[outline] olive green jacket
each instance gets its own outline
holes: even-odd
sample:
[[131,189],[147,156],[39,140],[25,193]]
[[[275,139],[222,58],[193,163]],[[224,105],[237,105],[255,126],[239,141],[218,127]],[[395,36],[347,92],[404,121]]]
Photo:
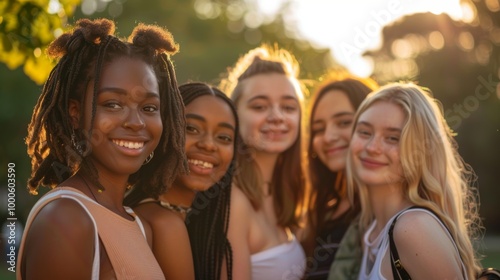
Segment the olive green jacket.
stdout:
[[362,257],[362,234],[359,229],[359,216],[351,222],[351,223],[340,243],[333,262],[330,269],[328,280],[344,280],[357,279],[359,274]]

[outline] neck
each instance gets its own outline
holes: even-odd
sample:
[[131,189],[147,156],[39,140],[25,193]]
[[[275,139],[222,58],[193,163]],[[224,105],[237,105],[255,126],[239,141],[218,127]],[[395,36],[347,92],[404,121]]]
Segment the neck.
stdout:
[[370,201],[374,216],[377,221],[376,227],[380,231],[392,217],[400,211],[412,205],[410,201],[404,197],[404,195],[402,192],[403,188],[402,184],[396,184],[392,185],[367,186]]
[[196,192],[190,189],[179,185],[175,184],[158,198],[161,198],[159,199],[165,201],[173,205],[175,205],[187,208],[190,207],[195,197],[196,193]]
[[83,182],[83,186],[80,187],[81,190],[98,203],[112,211],[124,217],[130,217],[123,207],[123,200],[128,183],[128,176],[108,176],[103,173],[98,173],[98,181],[101,186],[96,185],[87,174],[78,172],[78,175]]
[[271,153],[260,152],[256,152],[254,155],[254,159],[257,164],[260,170],[264,183],[269,183],[272,181],[274,169],[278,158],[279,154]]
[[345,200],[347,197],[347,184],[346,177],[343,175],[345,174],[343,170],[342,171],[338,171],[337,174],[334,187],[338,192],[341,200]]

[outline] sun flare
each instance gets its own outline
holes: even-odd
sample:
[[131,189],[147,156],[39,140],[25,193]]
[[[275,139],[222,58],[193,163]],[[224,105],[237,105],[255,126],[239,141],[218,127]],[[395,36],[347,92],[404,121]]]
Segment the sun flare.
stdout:
[[290,1],[287,6],[287,11],[283,13],[281,4],[286,0],[273,1],[263,0],[257,0],[257,4],[262,13],[269,15],[282,11],[284,18],[292,37],[308,40],[313,46],[330,48],[335,60],[357,75],[365,77],[371,75],[373,68],[373,63],[362,56],[365,51],[377,49],[381,44],[381,32],[384,26],[393,22],[404,16],[416,13],[429,12],[436,14],[446,13],[456,20],[470,21],[471,17],[467,7],[460,4],[460,0],[421,0],[417,1],[399,0],[360,0],[346,1],[316,0],[300,0]]

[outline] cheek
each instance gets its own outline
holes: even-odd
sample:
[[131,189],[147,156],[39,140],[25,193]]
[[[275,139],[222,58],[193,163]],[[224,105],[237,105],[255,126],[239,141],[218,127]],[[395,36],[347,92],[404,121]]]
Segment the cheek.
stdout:
[[315,136],[312,140],[312,151],[316,153],[316,154],[320,154],[322,149],[322,144],[321,137],[319,136]]
[[[93,128],[90,136],[89,138],[88,131],[89,130],[85,130],[84,133],[85,134],[87,139],[91,141],[91,145],[99,145],[103,142],[106,137],[105,135],[106,135],[116,127],[116,123],[111,120],[111,119],[103,117],[101,117],[96,114],[96,115]],[[90,126],[87,127],[90,128]]]
[[218,176],[219,177],[221,177],[217,179],[220,180],[222,177],[227,171],[233,158],[234,151],[232,150],[235,149],[231,146],[232,147],[224,147],[224,148],[220,150],[221,158],[221,166]]
[[161,118],[158,117],[153,120],[150,125],[156,134],[161,135],[163,131],[163,124]]
[[191,147],[196,145],[197,138],[195,136],[188,134],[186,134],[185,143],[185,149],[187,152],[190,148]]
[[395,147],[389,150],[390,158],[391,156],[392,160],[396,166],[397,165],[400,169],[401,168],[401,164],[400,157],[399,149]]
[[240,121],[240,132],[241,136],[243,139],[243,141],[247,142],[254,132],[256,125],[250,120],[246,118],[245,119]]
[[359,153],[363,148],[363,144],[362,140],[355,136],[353,136],[350,142],[350,144],[349,148],[351,152],[352,155]]
[[349,143],[351,141],[352,137],[352,128],[350,125],[350,127],[342,129],[342,130],[340,134],[343,139],[344,139]]
[[95,123],[94,130],[97,130],[103,133],[106,133],[112,130],[117,124],[117,121],[115,124],[110,118],[100,117],[96,115],[95,119]]
[[295,114],[291,114],[288,118],[288,123],[292,126],[298,128],[300,124],[300,113],[293,113]]

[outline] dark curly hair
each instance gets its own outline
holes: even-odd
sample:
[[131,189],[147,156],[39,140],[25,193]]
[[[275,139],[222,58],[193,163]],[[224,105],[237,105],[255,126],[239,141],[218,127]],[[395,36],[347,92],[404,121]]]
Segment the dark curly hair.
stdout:
[[[140,58],[154,69],[159,84],[161,117],[163,124],[163,133],[152,161],[130,176],[129,184],[135,184],[140,182],[144,185],[151,186],[150,193],[157,195],[163,192],[167,185],[171,184],[179,172],[186,172],[187,166],[184,151],[185,136],[184,131],[185,124],[184,109],[177,85],[174,68],[169,56],[178,52],[178,46],[169,32],[157,26],[139,24],[126,42],[114,36],[115,25],[111,20],[105,19],[90,20],[82,19],[77,21],[74,29],[62,35],[51,43],[47,51],[48,55],[60,60],[51,72],[34,109],[26,140],[28,154],[31,158],[32,172],[28,182],[28,188],[31,194],[37,194],[40,185],[55,187],[79,169],[88,174],[97,185],[102,188],[97,179],[98,175],[95,167],[87,157],[89,151],[87,141],[92,134],[93,126],[87,132],[80,129],[74,129],[71,123],[68,106],[71,99],[83,103],[86,88],[90,81],[94,82],[93,93],[91,123],[94,119],[96,108],[95,100],[104,66],[120,57]],[[77,138],[72,141],[79,143],[84,149],[79,151],[72,144],[71,137],[73,130]]]

